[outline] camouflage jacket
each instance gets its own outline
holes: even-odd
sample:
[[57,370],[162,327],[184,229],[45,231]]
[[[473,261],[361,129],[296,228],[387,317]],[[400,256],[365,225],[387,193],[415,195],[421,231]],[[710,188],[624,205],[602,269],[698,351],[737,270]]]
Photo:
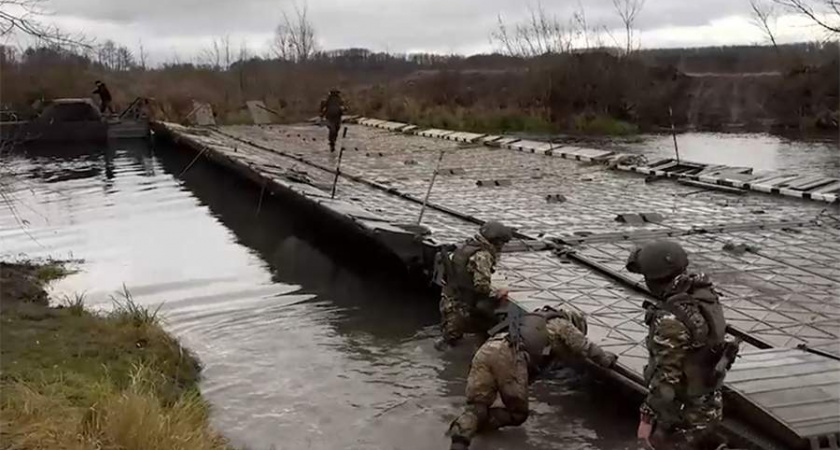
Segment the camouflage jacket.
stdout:
[[473,254],[469,259],[467,265],[467,270],[472,276],[472,283],[473,291],[481,297],[495,297],[495,291],[492,285],[492,276],[495,271],[498,256],[495,247],[479,234],[475,239],[480,243],[482,248]]
[[[686,369],[695,355],[706,346],[709,325],[698,307],[691,304],[682,304],[681,318],[666,308],[649,306],[645,320],[649,327],[647,342],[649,358],[645,371],[645,377],[649,393],[641,409],[643,413],[654,418],[664,415],[671,417],[678,415],[682,403],[688,395],[686,387],[689,383]],[[716,296],[709,280],[705,275],[685,274],[678,276],[662,297],[666,299],[674,295],[701,289],[696,295]]]
[[549,319],[546,324],[551,348],[551,360],[555,362],[566,361],[579,361],[585,359],[589,359],[600,365],[607,365],[604,361],[606,354],[598,345],[593,343],[570,321],[563,317]]

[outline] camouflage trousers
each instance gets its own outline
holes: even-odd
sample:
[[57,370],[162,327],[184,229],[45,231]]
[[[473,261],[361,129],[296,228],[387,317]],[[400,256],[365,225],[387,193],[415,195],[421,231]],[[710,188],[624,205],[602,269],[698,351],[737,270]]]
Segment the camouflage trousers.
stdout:
[[454,345],[463,338],[466,333],[475,333],[479,334],[482,341],[487,338],[487,331],[495,325],[496,321],[495,317],[491,317],[492,313],[477,309],[471,308],[463,302],[455,298],[442,294],[439,306],[441,317],[441,331],[443,336],[443,340],[450,345]]
[[[473,358],[467,381],[466,392],[466,409],[450,426],[449,433],[453,440],[468,443],[478,432],[492,430],[507,426],[518,426],[525,422],[529,414],[528,403],[528,372],[527,363],[523,355],[518,355],[504,338],[494,337],[482,345]],[[492,407],[498,395],[501,399],[504,407]]]
[[723,412],[721,391],[717,390],[709,394],[686,401],[683,405],[680,416],[671,421],[661,419],[657,424],[651,442],[656,450],[716,450],[723,442],[716,432],[721,421]]

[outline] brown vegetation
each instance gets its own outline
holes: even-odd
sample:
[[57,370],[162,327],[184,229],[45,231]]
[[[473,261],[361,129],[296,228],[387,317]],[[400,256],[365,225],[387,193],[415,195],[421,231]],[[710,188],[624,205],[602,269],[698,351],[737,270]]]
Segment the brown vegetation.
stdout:
[[[29,49],[17,55],[7,49],[0,54],[3,73],[0,95],[5,106],[25,115],[36,113],[30,106],[42,99],[90,96],[93,80],[102,79],[110,86],[118,109],[139,95],[156,99],[166,119],[181,121],[191,112],[193,99],[210,103],[222,123],[237,123],[249,120],[244,108],[245,100],[263,100],[270,110],[279,111],[278,122],[299,121],[317,114],[318,101],[330,87],[341,86],[353,113],[436,126],[482,131],[604,131],[603,123],[612,122],[622,132],[668,126],[668,106],[672,107],[677,125],[716,129],[731,122],[757,126],[774,123],[822,126],[833,122],[815,118],[837,114],[837,82],[823,82],[837,75],[837,50],[830,44],[780,46],[781,56],[770,47],[745,47],[638,51],[629,56],[609,50],[580,51],[531,57],[484,55],[469,57],[430,55],[389,55],[354,49],[315,53],[303,62],[276,59],[244,58],[221,64],[169,64],[146,71],[136,63],[122,64],[125,53],[116,49],[116,65],[63,50],[47,48]],[[808,103],[794,112],[772,106],[772,99],[790,95],[804,96],[791,101]],[[760,75],[721,77],[720,74],[770,72]],[[602,124],[589,130],[590,123]]]

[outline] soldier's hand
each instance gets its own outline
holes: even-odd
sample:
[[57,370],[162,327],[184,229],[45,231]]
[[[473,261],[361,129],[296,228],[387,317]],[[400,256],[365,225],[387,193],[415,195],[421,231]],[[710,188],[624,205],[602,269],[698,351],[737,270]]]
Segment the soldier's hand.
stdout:
[[591,361],[600,366],[608,369],[612,367],[615,363],[618,358],[616,354],[604,350],[598,346],[594,344],[592,344],[589,349],[588,357]]
[[641,414],[639,423],[637,431],[637,438],[644,443],[646,448],[652,448],[650,442],[650,438],[653,429],[653,425],[649,417],[644,414]]
[[495,294],[496,298],[500,300],[505,301],[509,299],[509,290],[506,288],[500,288],[498,289],[497,289]]
[[602,360],[601,362],[600,360],[601,365],[606,368],[610,368],[614,366],[618,358],[618,355],[614,353],[610,352],[604,352],[604,356]]

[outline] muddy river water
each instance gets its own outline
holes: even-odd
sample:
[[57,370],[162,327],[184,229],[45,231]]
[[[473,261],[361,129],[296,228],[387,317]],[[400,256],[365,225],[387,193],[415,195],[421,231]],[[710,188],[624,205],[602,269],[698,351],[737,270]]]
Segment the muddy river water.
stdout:
[[[124,283],[136,301],[152,306],[162,304],[167,325],[204,363],[202,390],[213,407],[212,423],[236,445],[252,449],[448,449],[444,430],[460,409],[471,347],[443,355],[432,348],[437,331],[437,300],[430,292],[407,286],[373,266],[360,266],[358,258],[328,250],[308,230],[307,223],[279,204],[264,200],[257,215],[259,192],[208,164],[197,163],[179,178],[192,157],[177,152],[130,143],[117,143],[112,149],[66,148],[34,151],[5,160],[12,175],[2,182],[14,201],[14,210],[0,208],[0,254],[5,258],[24,256],[81,259],[80,272],[54,285],[54,296],[84,292],[89,306],[107,309]],[[570,372],[560,372],[557,378],[535,385],[531,407],[533,414],[524,428],[496,433],[476,441],[475,449],[628,449],[635,448],[633,408],[620,409],[597,385]]]
[[[19,256],[81,259],[80,272],[54,285],[54,296],[85,292],[88,306],[109,309],[112,296],[125,285],[136,301],[153,307],[162,304],[167,325],[204,363],[202,390],[213,406],[212,423],[236,445],[252,449],[447,449],[446,427],[462,406],[464,383],[471,349],[468,345],[451,353],[439,354],[432,345],[437,333],[437,300],[431,292],[406,285],[374,264],[359,264],[360,257],[327,247],[296,212],[270,200],[258,204],[259,191],[200,161],[185,172],[192,156],[166,148],[125,141],[106,149],[65,147],[6,156],[3,188],[14,206],[0,208],[0,256],[7,259]],[[537,382],[532,391],[532,415],[524,427],[483,436],[475,441],[475,449],[636,449],[634,407],[621,402],[599,384],[563,370],[554,379]],[[837,164],[837,153],[825,157]]]

